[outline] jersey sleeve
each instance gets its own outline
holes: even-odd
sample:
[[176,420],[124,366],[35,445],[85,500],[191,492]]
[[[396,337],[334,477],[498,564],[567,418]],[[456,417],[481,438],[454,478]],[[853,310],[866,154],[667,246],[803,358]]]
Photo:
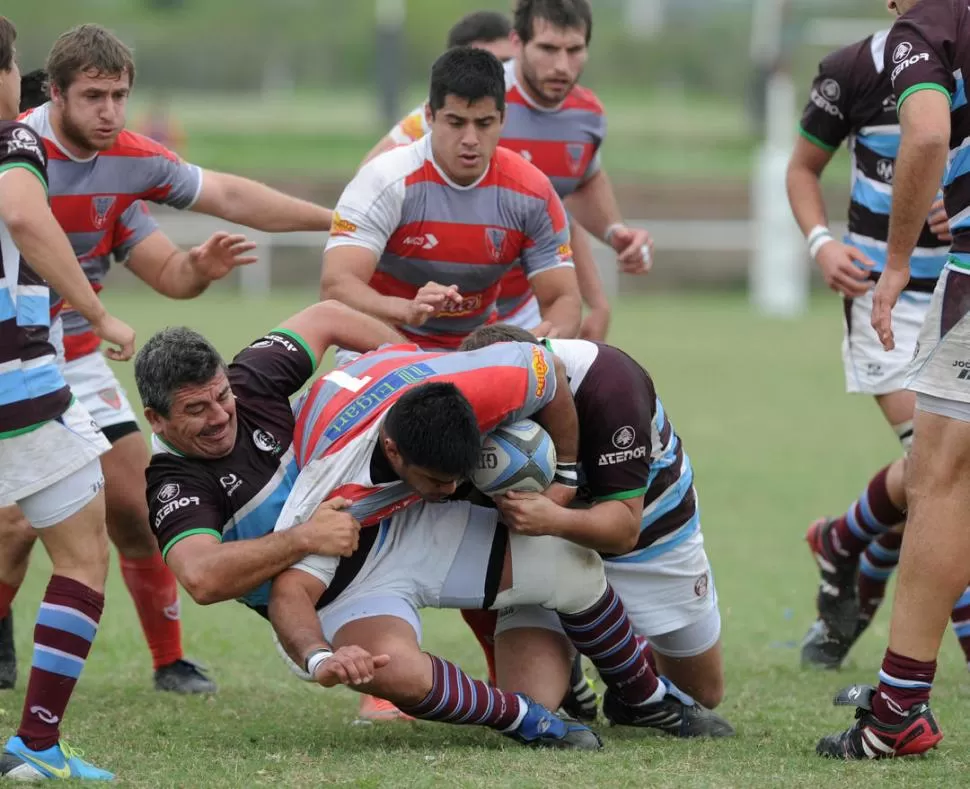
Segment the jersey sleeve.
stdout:
[[547,349],[537,344],[521,342],[511,344],[517,347],[517,353],[528,373],[526,388],[520,402],[509,402],[509,414],[502,422],[509,423],[532,416],[552,401],[556,394],[557,381],[553,354]]
[[288,399],[308,381],[315,371],[316,359],[307,342],[295,332],[287,329],[275,329],[252,343],[235,357],[230,366],[230,383],[236,395],[243,393],[261,399]]
[[424,104],[417,107],[394,126],[387,135],[391,140],[398,144],[408,144],[425,136],[430,130],[427,123]]
[[596,131],[597,142],[594,153],[588,165],[581,178],[581,183],[586,183],[602,169],[601,152],[603,143],[606,137],[607,127],[606,115],[601,113],[598,119],[598,127]]
[[184,538],[198,534],[210,534],[222,541],[222,526],[228,518],[223,510],[223,495],[213,481],[175,456],[162,455],[153,458],[146,473],[149,521],[164,559],[172,547]]
[[179,209],[187,209],[193,206],[201,194],[203,177],[202,169],[181,159],[177,154],[159,145],[159,153],[155,157],[155,182],[152,194],[154,201]]
[[366,248],[378,256],[382,255],[390,237],[396,230],[400,220],[404,194],[404,180],[392,180],[386,176],[383,168],[387,165],[386,154],[366,164],[344,190],[334,210],[330,235],[325,251],[344,246],[353,246]]
[[531,215],[525,245],[521,255],[521,263],[529,279],[542,272],[561,267],[573,267],[572,252],[566,213],[561,201],[555,192],[550,181],[545,196],[545,200],[536,206]]
[[47,164],[47,156],[42,142],[38,135],[29,127],[20,123],[4,124],[0,131],[0,174],[14,168],[25,168],[34,173],[42,182],[46,191],[48,187]]
[[820,62],[817,73],[812,83],[808,100],[802,114],[799,129],[802,136],[825,151],[834,152],[851,133],[851,111],[853,91],[853,60],[850,50],[845,49],[831,54]]
[[116,220],[113,233],[112,252],[119,262],[125,262],[135,246],[159,229],[159,225],[142,201],[136,201]]
[[897,109],[913,93],[923,90],[936,90],[942,92],[952,101],[956,88],[951,54],[956,45],[957,21],[954,4],[947,2],[920,2],[896,21],[888,37],[885,50],[886,68],[891,69],[890,74],[894,92],[897,97]]

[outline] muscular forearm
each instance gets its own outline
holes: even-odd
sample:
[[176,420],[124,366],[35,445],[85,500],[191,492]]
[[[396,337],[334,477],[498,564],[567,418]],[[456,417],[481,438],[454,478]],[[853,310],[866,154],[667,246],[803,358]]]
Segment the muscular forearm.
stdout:
[[556,331],[556,336],[564,338],[571,338],[577,335],[581,320],[582,311],[581,300],[578,293],[564,293],[557,297],[547,304],[540,303],[540,311],[543,321],[549,321]]
[[333,322],[333,334],[331,344],[352,351],[363,353],[389,343],[394,344],[405,342],[405,338],[386,323],[374,317],[348,308],[342,304],[338,304],[339,310]]
[[889,230],[887,268],[901,268],[907,265],[939,189],[947,159],[948,148],[946,138],[939,133],[917,130],[903,136],[895,166],[892,210]]
[[177,250],[171,254],[164,263],[154,284],[154,289],[161,294],[173,299],[192,299],[202,294],[212,282],[200,274],[190,261],[189,253],[183,250]]
[[536,413],[534,418],[548,433],[554,444],[559,462],[576,462],[578,454],[579,432],[578,418],[564,367],[557,357],[555,363],[557,389],[554,399]]
[[606,232],[611,225],[621,222],[622,218],[610,181],[605,172],[601,170],[585,182],[575,193],[567,198],[567,204],[573,216],[586,230],[605,243],[607,243]]
[[638,525],[632,518],[629,509],[623,502],[609,501],[599,503],[588,509],[560,508],[553,526],[554,535],[599,552],[621,555],[631,551],[636,544],[639,532]]
[[298,665],[302,666],[306,656],[315,648],[328,646],[315,610],[315,601],[305,586],[293,577],[293,573],[302,573],[298,570],[289,570],[278,577],[274,583],[269,605],[269,617],[280,641],[287,653]]
[[588,234],[575,222],[571,220],[571,244],[577,279],[583,302],[592,310],[610,311],[610,304],[605,292]]
[[406,322],[410,301],[401,298],[382,295],[368,284],[355,277],[347,276],[330,278],[325,276],[321,288],[321,299],[333,299],[373,317],[395,325],[400,325]]
[[789,201],[792,212],[802,232],[806,235],[817,226],[827,226],[828,222],[821,188],[819,175],[809,168],[792,163],[787,170],[786,183]]
[[218,215],[227,220],[266,232],[323,231],[331,229],[332,211],[327,208],[287,195],[258,182],[220,172],[218,176],[223,194]]

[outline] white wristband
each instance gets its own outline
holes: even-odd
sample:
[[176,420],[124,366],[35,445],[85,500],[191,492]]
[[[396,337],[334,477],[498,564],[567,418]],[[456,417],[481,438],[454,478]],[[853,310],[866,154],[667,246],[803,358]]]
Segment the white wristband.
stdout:
[[315,676],[315,672],[320,665],[333,656],[333,652],[326,649],[318,649],[311,653],[306,662],[306,671],[312,680]]
[[810,230],[806,236],[806,241],[810,246],[819,238],[823,236],[832,236],[831,232],[827,226],[821,225],[816,225]]
[[623,226],[623,222],[615,222],[607,227],[604,233],[603,239],[607,244],[611,244],[612,234],[613,236],[614,232]]
[[826,235],[822,235],[812,242],[809,248],[809,253],[812,259],[815,260],[820,250],[828,243],[835,240],[834,236],[828,234]]

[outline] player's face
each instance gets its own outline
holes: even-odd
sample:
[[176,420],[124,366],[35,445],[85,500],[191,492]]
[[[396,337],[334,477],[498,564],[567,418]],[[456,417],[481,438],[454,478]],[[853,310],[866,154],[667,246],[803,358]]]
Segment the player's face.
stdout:
[[210,459],[221,458],[230,453],[235,445],[237,429],[235,400],[225,373],[221,371],[210,382],[200,385],[189,385],[181,387],[174,393],[169,417],[163,417],[147,408],[146,413],[154,431],[173,447],[188,456]]
[[491,41],[484,41],[472,42],[470,46],[488,51],[496,57],[499,61],[504,63],[514,58],[516,53],[516,46],[510,38],[504,38]]
[[427,119],[431,127],[431,144],[435,161],[456,184],[463,185],[471,184],[485,172],[499,141],[504,118],[498,109],[494,98],[487,97],[471,103],[452,95],[448,95],[442,107],[433,115],[427,109]]
[[79,73],[65,92],[61,92],[55,85],[51,84],[51,95],[60,120],[61,131],[70,143],[80,149],[93,152],[105,150],[111,147],[125,126],[127,102],[130,92],[130,80],[127,72],[120,75],[106,76],[91,72]]
[[387,437],[383,437],[383,448],[388,461],[396,474],[425,500],[430,501],[441,501],[452,495],[457,489],[460,479],[455,478],[408,463],[402,457],[394,441]]
[[534,20],[533,37],[529,42],[524,44],[518,39],[518,63],[522,78],[533,99],[547,106],[556,106],[565,99],[582,74],[588,55],[584,28],[561,28],[542,18]]
[[0,120],[11,120],[17,117],[19,111],[20,97],[20,84],[21,78],[15,50],[14,49],[11,69],[7,71],[0,71]]

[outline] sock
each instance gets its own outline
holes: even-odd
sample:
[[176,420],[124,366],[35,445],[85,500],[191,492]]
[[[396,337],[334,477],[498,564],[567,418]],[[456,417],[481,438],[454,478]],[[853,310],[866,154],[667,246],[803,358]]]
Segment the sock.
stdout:
[[951,620],[953,627],[955,633],[963,650],[969,668],[970,666],[970,587],[968,587],[954,607],[951,614]]
[[5,619],[10,615],[12,602],[18,591],[19,587],[12,586],[0,581],[0,619]]
[[868,625],[884,598],[886,585],[899,560],[899,551],[903,534],[895,532],[886,532],[875,539],[868,545],[860,558],[859,572],[857,587],[860,606],[859,616],[862,630]]
[[59,726],[96,634],[103,609],[104,595],[79,582],[62,576],[54,575],[48,584],[35,625],[33,658],[18,736],[33,750],[43,751],[59,742]]
[[179,619],[179,601],[176,577],[164,562],[160,553],[156,552],[152,557],[141,559],[119,558],[123,578],[135,605],[145,637],[152,655],[154,669],[168,665],[182,658],[181,627]]
[[835,521],[829,533],[828,547],[834,559],[839,562],[854,561],[874,538],[905,521],[905,513],[897,508],[890,499],[886,485],[886,479],[889,465],[878,472],[872,479],[858,500],[852,504],[846,513]]
[[560,621],[566,634],[579,652],[586,656],[594,664],[605,684],[626,704],[632,706],[657,702],[665,696],[665,688],[651,669],[639,646],[624,606],[611,587],[607,587],[601,599],[587,610],[574,614],[559,613]]
[[652,646],[644,636],[637,636],[637,641],[643,655],[652,671],[659,676],[660,673],[657,666],[655,653],[654,652]]
[[516,728],[528,710],[515,694],[505,692],[472,678],[456,665],[430,654],[433,672],[433,687],[424,699],[414,706],[398,705],[400,711],[419,719],[467,725],[483,725],[503,732]]
[[905,657],[887,649],[879,676],[879,684],[872,702],[872,710],[879,721],[893,725],[901,723],[914,705],[928,702],[937,665],[936,661],[924,662]]
[[473,609],[461,609],[461,616],[472,631],[479,643],[486,659],[489,683],[493,686],[497,685],[496,677],[494,635],[498,616],[496,611]]

